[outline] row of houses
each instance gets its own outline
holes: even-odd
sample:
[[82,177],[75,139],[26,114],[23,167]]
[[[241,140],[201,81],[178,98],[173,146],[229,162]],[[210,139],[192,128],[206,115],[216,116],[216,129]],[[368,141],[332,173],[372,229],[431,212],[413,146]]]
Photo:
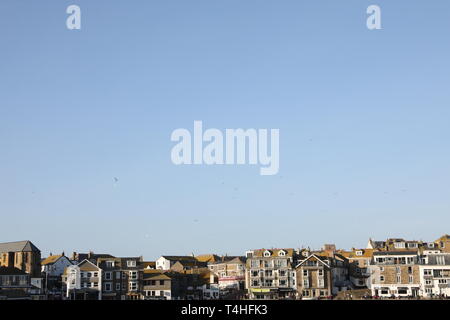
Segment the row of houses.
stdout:
[[369,240],[366,248],[346,250],[338,249],[332,244],[324,245],[320,250],[283,248],[249,250],[242,256],[197,255],[175,256],[162,256],[155,261],[146,261],[141,257],[117,257],[110,254],[82,253],[75,252],[69,257],[63,253],[41,259],[40,250],[30,241],[0,243],[0,299],[47,299],[124,300],[227,299],[321,299],[337,297],[353,297],[352,292],[365,292],[366,296],[386,298],[399,297],[425,298],[450,297],[450,235],[445,235],[432,242],[391,239],[380,241]]

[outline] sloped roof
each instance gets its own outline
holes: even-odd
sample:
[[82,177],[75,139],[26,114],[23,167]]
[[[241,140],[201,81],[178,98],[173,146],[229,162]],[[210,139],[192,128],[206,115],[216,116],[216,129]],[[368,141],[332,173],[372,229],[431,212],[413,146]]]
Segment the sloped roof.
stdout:
[[247,257],[236,256],[238,257],[224,257],[219,261],[213,263],[209,263],[209,265],[213,265],[230,264],[245,264],[247,259],[245,258]]
[[264,252],[268,251],[271,255],[271,257],[279,256],[280,251],[284,251],[286,255],[286,257],[293,257],[294,253],[294,249],[288,248],[290,249],[261,249],[253,250],[253,253],[254,257],[262,257],[264,256]]
[[63,257],[63,255],[52,255],[44,259],[41,263],[41,265],[46,265],[55,263],[59,258]]
[[[352,259],[365,258],[371,258],[376,250],[372,249],[354,249],[351,251],[347,251],[341,250],[337,252],[346,258]],[[357,255],[357,253],[359,250],[362,254],[361,255]]]
[[25,272],[17,268],[13,267],[0,267],[0,275],[27,275]]
[[450,235],[446,234],[447,235],[444,235],[438,239],[437,238],[436,242],[439,241],[446,241],[450,240]]
[[86,259],[78,264],[78,268],[79,267],[81,271],[97,271],[101,269],[94,264],[88,260]]
[[221,258],[217,255],[213,254],[206,254],[204,255],[200,255],[195,257],[198,261],[203,262],[215,262],[220,261]]
[[23,241],[10,242],[0,243],[0,252],[40,252],[40,251],[31,241],[27,240]]
[[197,259],[195,257],[191,256],[161,256],[164,258],[171,261],[197,261]]
[[144,270],[143,280],[170,280],[171,278],[171,277],[160,270],[146,270],[145,272]]
[[149,268],[150,269],[155,269],[156,267],[156,262],[154,261],[143,261],[141,265],[145,269]]

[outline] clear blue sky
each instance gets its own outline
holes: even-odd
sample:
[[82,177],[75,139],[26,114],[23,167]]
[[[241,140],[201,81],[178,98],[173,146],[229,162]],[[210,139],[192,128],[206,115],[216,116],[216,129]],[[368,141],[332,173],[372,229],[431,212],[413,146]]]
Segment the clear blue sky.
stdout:
[[[432,241],[450,230],[450,40],[450,1],[362,0],[294,0],[272,1],[249,0],[91,1],[84,0],[32,1],[4,0],[0,1],[0,226],[0,241],[31,239],[44,253],[95,250],[124,256],[141,255],[150,260],[162,254],[217,253],[240,254],[251,248],[318,246],[331,241],[339,247],[365,246],[369,237],[384,239],[391,236]],[[207,128],[280,128],[280,174],[271,177],[261,176],[256,166],[175,166],[170,162],[171,132],[180,127],[191,129],[194,120],[202,120]],[[366,8],[371,4],[381,5],[383,31],[369,31],[366,27]],[[82,31],[66,30],[66,9],[69,4],[78,4],[82,11]]]

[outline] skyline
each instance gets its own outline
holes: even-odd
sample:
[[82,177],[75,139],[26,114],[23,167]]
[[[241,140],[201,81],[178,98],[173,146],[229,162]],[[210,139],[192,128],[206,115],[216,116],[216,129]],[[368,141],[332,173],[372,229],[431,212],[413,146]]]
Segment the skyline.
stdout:
[[[382,240],[391,237],[431,241],[448,232],[450,203],[450,151],[448,147],[450,110],[450,44],[448,40],[450,3],[446,1],[385,1],[286,1],[281,4],[256,1],[156,1],[134,4],[82,0],[30,3],[7,0],[0,2],[0,88],[0,164],[0,217],[8,227],[2,231],[0,242],[28,239],[51,251],[105,251],[121,256],[130,253],[150,258],[169,253],[209,253],[213,247],[219,253],[240,254],[242,250],[264,247],[298,247],[304,243],[316,248],[331,241],[339,247],[365,246],[369,237]],[[277,176],[260,176],[258,166],[175,166],[171,161],[171,133],[178,128],[191,128],[194,120],[201,120],[206,128],[276,128],[280,130],[280,168]],[[366,29],[366,8],[375,3],[382,8],[382,31]],[[66,30],[66,8],[75,3],[82,9],[82,30]]]
[[[430,243],[438,241],[442,236],[448,236],[448,234],[443,234],[433,239],[423,239],[419,238],[415,239],[406,239],[403,237],[393,237],[381,239],[375,239],[371,237],[368,238],[365,245],[359,246],[341,247],[332,242],[324,243],[318,247],[313,247],[305,243],[298,246],[291,247],[287,246],[271,247],[265,247],[245,248],[240,252],[236,253],[222,252],[217,252],[212,249],[207,252],[194,252],[194,251],[182,253],[178,252],[163,252],[160,254],[150,258],[143,255],[130,254],[118,255],[113,252],[101,251],[95,251],[90,249],[84,250],[52,250],[48,248],[44,249],[40,248],[43,257],[55,255],[60,255],[64,253],[65,257],[69,257],[74,253],[87,253],[91,252],[95,254],[109,254],[115,257],[142,257],[144,261],[155,260],[158,258],[165,256],[198,256],[214,254],[220,256],[244,256],[247,251],[259,250],[266,249],[270,250],[277,249],[289,249],[300,250],[307,249],[313,251],[327,250],[323,247],[326,245],[336,245],[336,250],[350,251],[362,249],[363,250],[368,249],[369,242],[374,241],[383,241],[395,239],[401,239],[407,241],[414,241],[426,243]],[[30,239],[21,239],[23,240],[7,241],[3,241],[3,243],[25,242],[30,240],[34,245],[34,241]],[[135,248],[130,249],[135,251]]]

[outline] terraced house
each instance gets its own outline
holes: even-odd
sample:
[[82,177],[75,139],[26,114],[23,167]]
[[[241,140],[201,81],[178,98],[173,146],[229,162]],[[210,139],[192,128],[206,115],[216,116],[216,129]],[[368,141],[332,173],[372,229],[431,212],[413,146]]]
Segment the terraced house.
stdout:
[[246,287],[250,299],[281,299],[294,298],[296,290],[296,281],[294,267],[294,263],[298,253],[293,249],[259,249],[257,250],[247,251],[246,255],[247,259],[246,282]]
[[62,275],[67,267],[72,265],[72,262],[67,258],[64,253],[57,255],[53,255],[51,254],[41,262],[42,268],[42,273],[47,295],[55,296],[53,297],[58,298],[62,295]]
[[220,290],[243,290],[245,287],[245,277],[246,257],[230,257],[224,256],[220,261],[214,262],[208,264],[208,268],[218,277],[218,282]]
[[350,287],[350,284],[348,274],[348,260],[344,257],[338,254],[331,253],[331,256],[323,255],[327,252],[308,253],[310,252],[304,250],[303,254],[304,258],[299,260],[296,268],[297,298],[306,299],[326,298],[335,295],[341,290],[345,290]]
[[418,297],[420,293],[420,276],[419,265],[420,261],[418,251],[381,251],[373,253],[373,260],[370,269],[370,280],[372,295],[383,297],[408,297]]
[[102,300],[102,269],[97,266],[87,259],[76,265],[68,266],[65,270],[62,276],[63,288],[65,291],[65,299],[74,300]]
[[143,270],[148,264],[144,265],[142,257],[109,257],[105,258],[97,258],[97,264],[103,271],[103,278],[102,295],[104,300],[139,300],[142,288],[142,278]]
[[175,298],[180,298],[180,293],[177,287],[177,281],[170,276],[170,272],[166,274],[163,270],[144,270],[143,279],[143,299],[148,300],[171,300]]
[[377,250],[371,249],[357,249],[353,248],[352,250],[348,251],[343,250],[339,250],[338,253],[346,258],[348,261],[349,280],[351,281],[353,287],[357,289],[368,288],[370,284],[368,283],[370,275],[369,267],[371,262],[373,258],[373,253]]
[[441,296],[450,297],[450,253],[442,252],[439,250],[428,250],[423,252],[421,265],[419,266],[420,280],[421,285],[420,289],[420,293],[422,296],[431,298]]

